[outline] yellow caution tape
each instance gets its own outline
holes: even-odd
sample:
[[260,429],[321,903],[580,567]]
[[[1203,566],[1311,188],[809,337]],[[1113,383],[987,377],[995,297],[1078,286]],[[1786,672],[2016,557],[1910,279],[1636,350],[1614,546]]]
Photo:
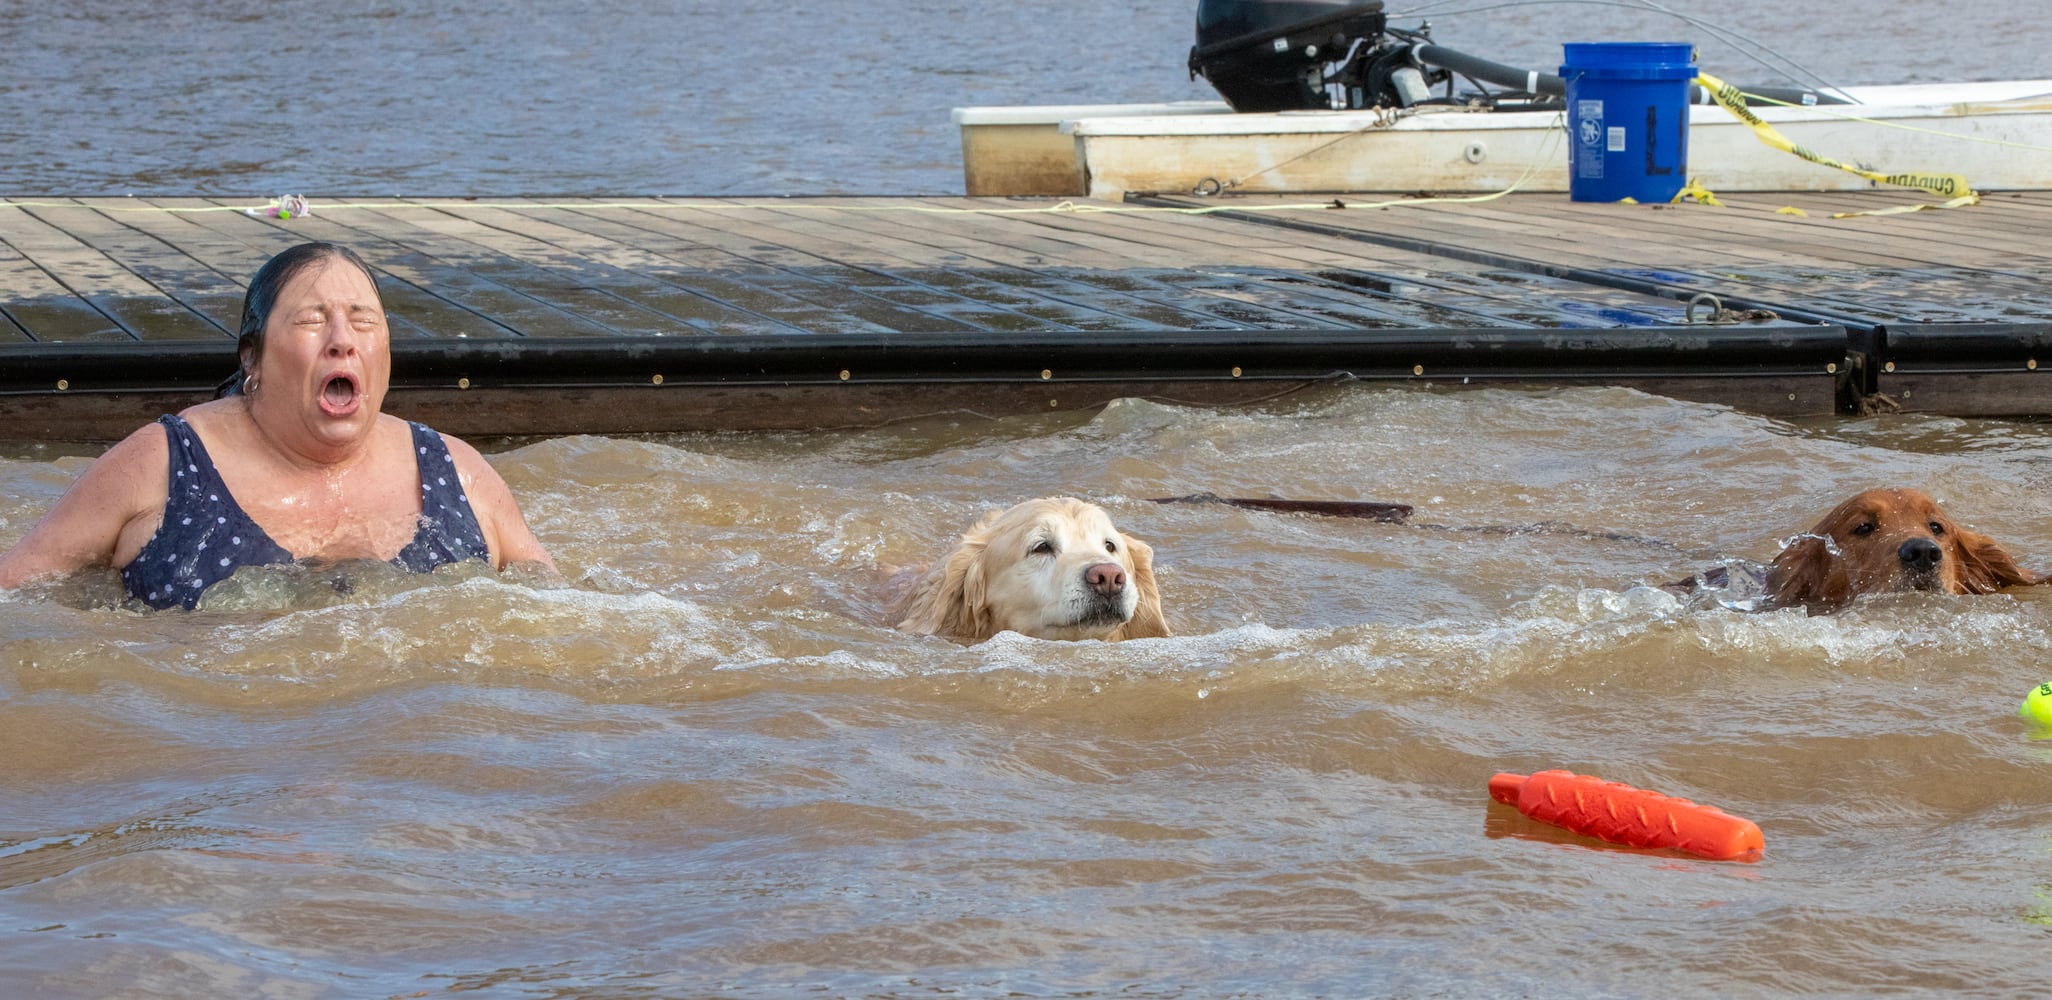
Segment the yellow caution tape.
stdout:
[[1689,179],[1685,185],[1674,197],[1670,202],[1678,204],[1684,199],[1691,199],[1699,203],[1716,207],[1723,207],[1722,203],[1715,194],[1705,187],[1697,179]]
[[1754,114],[1746,105],[1742,91],[1706,73],[1699,73],[1696,82],[1705,88],[1717,103],[1750,128],[1762,142],[1817,164],[1849,172],[1877,183],[1922,190],[1951,200],[1936,206],[1912,206],[1846,215],[1893,214],[1930,208],[1948,208],[1977,203],[1979,199],[1964,176],[1955,174],[1933,173],[1906,173],[1886,174],[1841,162],[1796,144]]
[[1921,211],[1951,209],[1979,204],[1982,196],[1978,193],[1969,192],[1969,194],[1940,203],[1897,206],[1858,212],[1833,213],[1831,218],[1847,218],[1904,214]]

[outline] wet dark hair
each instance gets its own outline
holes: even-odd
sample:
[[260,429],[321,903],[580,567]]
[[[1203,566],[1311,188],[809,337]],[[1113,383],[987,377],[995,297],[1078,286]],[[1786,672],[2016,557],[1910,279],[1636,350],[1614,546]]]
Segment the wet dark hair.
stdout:
[[374,272],[360,256],[345,246],[327,242],[309,242],[293,246],[273,256],[252,277],[243,302],[237,346],[239,365],[236,371],[216,389],[216,398],[241,394],[245,380],[261,360],[264,346],[264,331],[281,289],[291,279],[311,265],[334,258],[340,258],[354,265],[370,280],[380,311],[384,308]]

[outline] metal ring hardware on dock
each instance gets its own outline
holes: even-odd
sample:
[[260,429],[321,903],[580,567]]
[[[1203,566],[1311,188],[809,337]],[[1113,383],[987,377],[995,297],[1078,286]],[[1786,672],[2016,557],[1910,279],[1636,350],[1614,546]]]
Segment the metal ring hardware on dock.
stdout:
[[[1714,293],[1700,292],[1688,299],[1684,321],[1690,325],[1721,325],[1747,321],[1779,319],[1779,314],[1772,310],[1760,309],[1732,310],[1725,307]],[[1707,319],[1699,320],[1696,316],[1698,305],[1708,305],[1710,312]]]

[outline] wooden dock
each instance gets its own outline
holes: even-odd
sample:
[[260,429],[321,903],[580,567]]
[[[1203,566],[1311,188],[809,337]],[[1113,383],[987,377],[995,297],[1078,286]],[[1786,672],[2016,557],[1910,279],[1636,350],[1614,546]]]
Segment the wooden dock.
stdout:
[[1378,207],[1374,196],[1319,199],[1152,197],[1112,203],[973,198],[313,200],[311,215],[287,219],[245,211],[262,203],[219,199],[16,199],[0,202],[0,439],[104,440],[208,396],[235,369],[234,334],[245,281],[274,252],[311,238],[347,243],[377,268],[395,339],[391,410],[466,435],[860,426],[947,412],[994,414],[1094,407],[1120,395],[1221,403],[1254,400],[1323,381],[1409,382],[1434,386],[1615,383],[1777,415],[1826,414],[1876,406],[1970,415],[2052,414],[2052,281],[2052,192],[1995,193],[1969,209],[1835,219],[1830,214],[1917,203],[1914,194],[1865,192],[1736,196],[1723,207],[1579,204],[1553,193]]

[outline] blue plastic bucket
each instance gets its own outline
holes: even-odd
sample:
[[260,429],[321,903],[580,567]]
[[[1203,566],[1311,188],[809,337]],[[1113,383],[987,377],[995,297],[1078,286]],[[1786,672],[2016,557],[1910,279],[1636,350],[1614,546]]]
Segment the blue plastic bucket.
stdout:
[[1686,183],[1690,85],[1697,72],[1691,61],[1693,46],[1688,43],[1566,43],[1561,75],[1564,79],[1570,141],[1570,194],[1573,201],[1613,202],[1629,197],[1641,202],[1669,203]]

